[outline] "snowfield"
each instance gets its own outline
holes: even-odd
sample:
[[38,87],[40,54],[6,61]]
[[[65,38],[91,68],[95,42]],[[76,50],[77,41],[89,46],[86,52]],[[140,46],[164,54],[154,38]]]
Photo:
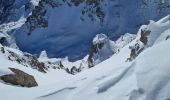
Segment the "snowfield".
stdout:
[[[0,51],[0,75],[12,73],[8,68],[10,67],[17,68],[26,72],[34,76],[38,84],[38,87],[29,88],[25,88],[4,83],[3,81],[0,81],[0,98],[3,100],[20,100],[21,98],[24,100],[170,100],[170,60],[170,23],[169,16],[168,16],[156,22],[152,21],[151,20],[149,25],[145,25],[141,27],[137,34],[136,39],[124,46],[123,44],[119,46],[123,47],[119,52],[114,54],[108,59],[89,69],[87,69],[75,75],[71,75],[62,70],[55,69],[51,69],[46,73],[42,73],[30,67],[26,67],[19,64],[15,62],[9,61]],[[132,52],[129,47],[134,45],[138,43],[141,47],[142,42],[140,42],[141,30],[149,30],[150,33],[148,37],[147,36],[148,44],[146,45],[142,45],[144,48],[142,52],[134,59],[130,61],[127,60]],[[42,60],[47,60],[47,55],[43,52],[39,59]],[[18,54],[23,54],[18,50],[14,50],[14,52],[18,52]],[[67,66],[72,63],[65,62],[64,64]]]

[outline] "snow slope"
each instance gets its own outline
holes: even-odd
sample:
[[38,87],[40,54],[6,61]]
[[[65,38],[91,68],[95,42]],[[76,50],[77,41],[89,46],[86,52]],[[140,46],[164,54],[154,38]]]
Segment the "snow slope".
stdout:
[[[16,100],[20,99],[29,100],[57,100],[55,99],[64,100],[124,100],[170,100],[170,75],[169,77],[170,69],[170,64],[169,60],[170,54],[170,42],[169,35],[170,23],[169,16],[168,16],[156,22],[152,21],[149,25],[142,26],[139,31],[135,40],[134,40],[122,48],[119,53],[114,54],[113,56],[90,69],[82,71],[82,72],[75,75],[66,74],[63,70],[51,70],[46,74],[39,72],[28,67],[22,66],[17,63],[9,61],[0,53],[0,61],[4,62],[0,64],[0,71],[0,75],[8,73],[12,73],[7,69],[10,67],[18,68],[34,76],[37,81],[39,85],[38,87],[30,88],[23,88],[19,86],[18,87],[5,84],[2,82],[0,82],[0,97],[4,100],[12,100],[10,99]],[[141,33],[142,35],[141,29],[149,29],[151,32],[147,38],[149,42],[148,41],[148,45],[144,45],[145,49],[134,59],[131,61],[125,61],[130,57],[131,50],[129,47],[134,45],[140,41]],[[45,53],[40,56],[46,58]]]
[[[169,95],[170,91],[169,90],[170,86],[169,81],[170,80],[169,73],[170,69],[169,65],[170,65],[169,61],[170,51],[169,53],[170,47],[170,40],[163,39],[165,40],[163,41],[162,41],[150,47],[141,53],[134,61],[125,63],[126,58],[129,56],[130,51],[128,51],[128,46],[127,46],[121,50],[119,54],[113,56],[109,59],[105,61],[93,68],[87,71],[87,70],[83,72],[76,76],[83,78],[84,75],[85,77],[86,78],[82,81],[75,84],[77,84],[77,88],[76,89],[72,89],[64,88],[50,94],[44,95],[39,98],[39,100],[54,100],[57,98],[63,100],[79,100],[83,98],[85,98],[82,100],[97,100],[95,99],[104,100],[167,100],[170,98]],[[157,22],[158,26],[162,27],[163,24],[159,22]],[[166,23],[170,23],[170,21],[166,20]],[[157,30],[157,28],[155,28],[151,30]],[[66,92],[67,96],[63,96]],[[134,41],[133,42],[128,45],[132,45]],[[70,87],[72,86],[68,86],[66,87]],[[169,26],[168,24],[165,25]],[[161,33],[158,34],[161,35]],[[164,34],[163,32],[162,35]],[[156,37],[155,40],[157,39]],[[159,59],[162,58],[161,60]]]

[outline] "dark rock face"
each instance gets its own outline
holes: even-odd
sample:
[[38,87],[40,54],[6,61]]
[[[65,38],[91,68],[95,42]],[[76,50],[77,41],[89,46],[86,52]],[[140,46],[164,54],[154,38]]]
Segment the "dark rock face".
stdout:
[[128,60],[126,61],[131,61],[135,59],[144,49],[144,47],[141,47],[139,43],[136,43],[134,47],[129,47],[129,49],[131,49],[130,57],[126,59]]
[[[27,15],[31,12],[26,11],[26,6],[28,9],[28,5],[25,5],[30,1],[32,0],[0,0],[0,24],[2,24],[15,21],[19,20],[21,17],[22,16],[26,16],[24,17],[29,16]],[[23,9],[25,6],[25,12]]]
[[4,47],[1,47],[1,52],[4,53],[5,53],[5,51]]
[[145,31],[147,30],[141,30],[141,34],[140,41],[145,45],[147,45],[148,40],[147,36],[149,35],[151,31],[147,31],[149,30]]
[[82,71],[82,67],[76,68],[74,65],[70,70],[67,68],[64,70],[68,73],[74,75]]
[[7,17],[11,14],[12,14],[11,10],[13,5],[15,1],[16,0],[0,0],[0,23],[4,22],[4,19],[5,21]]
[[1,76],[0,75],[0,79],[7,83],[9,83],[15,85],[20,85],[24,87],[34,87],[39,85],[37,83],[33,76],[30,75],[18,69],[12,68],[8,68],[13,72],[15,73],[13,74],[9,74]]
[[7,38],[5,37],[0,37],[0,44],[4,45],[2,46],[7,46],[8,44]]
[[26,22],[28,29],[29,27],[29,31],[28,35],[31,35],[32,31],[33,31],[37,28],[43,28],[48,27],[48,21],[45,17],[46,13],[45,4],[46,4],[52,7],[52,8],[57,7],[61,6],[60,5],[60,4],[52,0],[41,0],[39,3],[39,5],[35,7],[36,8],[32,11],[32,15],[28,17]]
[[36,59],[32,59],[31,62],[32,67],[33,66],[37,66],[38,70],[41,72],[42,72],[46,73],[45,68],[45,66],[43,62],[40,62]]
[[150,35],[151,31],[149,30],[141,30],[141,34],[140,32],[141,35],[139,41],[140,39],[140,41],[143,45],[143,46],[138,43],[137,43],[133,46],[128,48],[131,49],[130,57],[126,59],[128,60],[126,61],[131,61],[135,59],[144,49],[145,47],[148,43],[148,36]]
[[38,58],[33,56],[33,55],[25,53],[22,57],[21,57],[15,53],[11,51],[7,50],[8,54],[9,52],[8,59],[8,60],[13,61],[15,61],[20,64],[24,66],[28,67],[28,65],[32,67],[34,69],[36,69],[41,72],[46,73],[46,71],[44,71],[48,68],[46,68],[44,63],[42,62],[40,62],[36,59]]
[[[85,3],[87,5],[83,7],[82,11],[82,15],[86,15],[92,20],[90,21],[94,21],[96,16],[97,17],[98,17],[102,23],[104,20],[105,14],[102,7],[101,6],[101,5],[103,1],[104,0],[71,0],[69,4],[74,4],[72,5],[78,6],[82,3]],[[81,18],[82,21],[85,19]]]
[[[58,2],[55,0],[41,0],[39,3],[39,5],[35,7],[36,8],[32,11],[32,15],[27,18],[26,24],[29,29],[28,35],[32,35],[31,34],[35,29],[40,28],[44,28],[48,27],[48,20],[46,16],[47,11],[45,7],[46,6],[48,5],[49,6],[53,8],[59,7],[65,4],[65,3],[69,6],[78,6],[83,3],[87,4],[85,5],[81,11],[82,15],[86,15],[93,21],[94,21],[96,16],[97,17],[102,21],[104,20],[105,15],[101,7],[100,6],[100,5],[102,1],[103,0],[76,0],[66,1],[66,0],[62,2]],[[83,21],[84,21],[84,18],[83,17],[79,18]]]
[[170,37],[170,36],[169,34],[166,38],[167,41]]
[[104,43],[99,43],[97,44],[92,44],[91,50],[89,54],[88,60],[89,64],[89,68],[93,67],[94,66],[93,57],[94,55],[100,51],[100,48],[101,50],[104,45]]

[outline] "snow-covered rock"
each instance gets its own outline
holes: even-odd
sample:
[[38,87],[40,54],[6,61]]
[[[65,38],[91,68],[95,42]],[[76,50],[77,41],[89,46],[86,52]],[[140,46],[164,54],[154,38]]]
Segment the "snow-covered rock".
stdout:
[[79,73],[83,70],[88,68],[88,64],[86,60],[84,60],[84,59],[73,62],[70,62],[67,57],[61,60],[62,67],[63,66],[67,73],[75,75],[75,74]]
[[91,49],[88,59],[89,67],[92,67],[97,64],[105,60],[110,57],[113,53],[110,42],[109,38],[104,34],[98,34],[93,40]]
[[88,61],[89,67],[92,67],[107,59],[113,55],[114,54],[115,54],[119,53],[121,49],[131,42],[136,38],[136,35],[128,33],[124,34],[126,35],[123,35],[115,41],[110,40],[105,34],[100,34],[96,35],[96,36],[93,40],[92,44],[91,51],[89,54]]
[[35,6],[38,6],[40,1],[42,0],[30,0],[30,3]]
[[10,35],[8,34],[19,28],[24,24],[26,20],[24,19],[26,18],[22,18],[18,20],[19,21],[5,23],[0,25],[0,33],[1,35],[0,36],[2,36],[1,40],[2,39],[1,45],[2,44],[3,44],[10,47],[18,49],[18,45],[17,47],[14,37],[10,34]]
[[115,42],[118,48],[122,48],[128,44],[136,38],[136,35],[134,34],[127,33],[123,35],[119,38],[117,38],[119,39],[115,41],[117,42]]
[[39,59],[48,59],[48,56],[46,51],[42,51],[40,54]]

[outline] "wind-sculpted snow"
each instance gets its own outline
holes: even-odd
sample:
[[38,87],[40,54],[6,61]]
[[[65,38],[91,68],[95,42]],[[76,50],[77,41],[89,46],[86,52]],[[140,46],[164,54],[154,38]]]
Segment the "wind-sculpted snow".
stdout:
[[72,90],[76,88],[77,87],[66,87],[68,88],[64,88],[54,92],[46,95],[44,95],[38,98],[40,98],[40,99],[54,95],[60,92],[64,92],[68,90]]
[[98,82],[100,83],[96,86],[100,89],[98,89],[98,93],[106,92],[109,88],[113,87],[114,85],[119,83],[122,79],[126,77],[126,78],[131,75],[132,72],[133,74],[133,69],[135,65],[135,63],[134,63],[129,67],[127,67],[127,68],[123,70],[121,68],[121,71],[116,73],[116,75],[114,76],[107,77],[107,78],[102,80],[102,82]]
[[[169,81],[170,83],[170,78],[168,74],[170,70],[168,58],[170,55],[170,51],[169,53],[170,47],[170,42],[168,39],[167,41],[157,44],[151,48],[150,48],[142,53],[140,57],[137,60],[136,68],[137,80],[140,81],[145,81],[144,83],[140,82],[138,82],[138,86],[143,89],[146,93],[146,97],[144,97],[148,100],[167,100],[165,99],[169,97],[170,90],[169,92],[168,88],[170,88],[170,86]],[[151,55],[153,56],[148,56]],[[144,58],[146,59],[143,59]]]

